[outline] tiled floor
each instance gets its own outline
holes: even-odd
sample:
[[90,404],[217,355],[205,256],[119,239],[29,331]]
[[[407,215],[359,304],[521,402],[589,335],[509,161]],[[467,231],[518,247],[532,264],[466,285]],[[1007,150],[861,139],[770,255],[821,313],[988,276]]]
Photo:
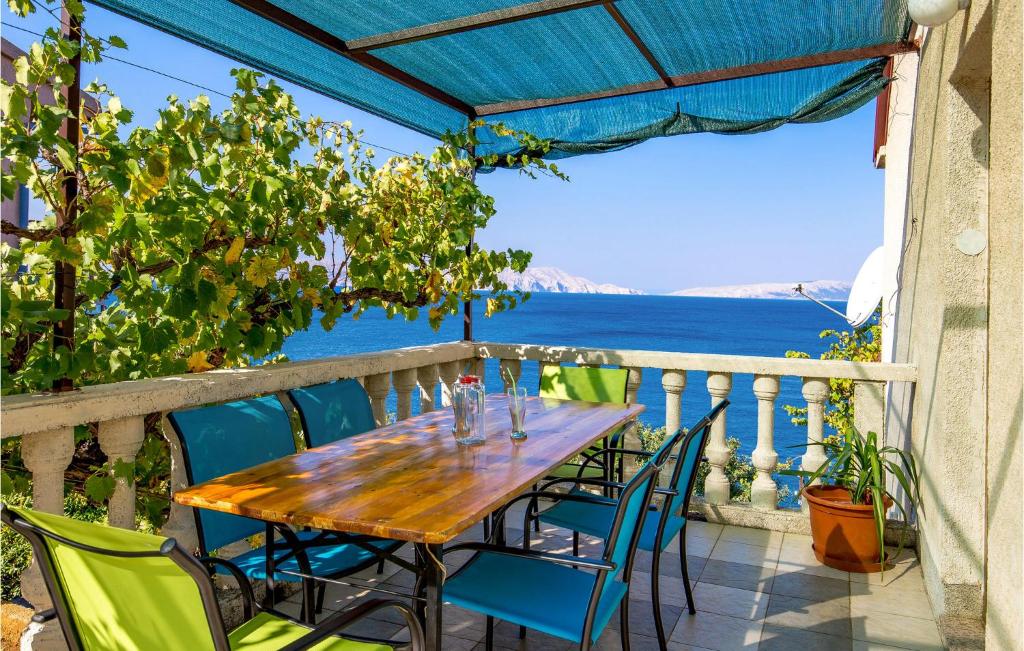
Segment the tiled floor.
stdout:
[[[800,651],[835,650],[942,649],[940,638],[923,585],[920,567],[912,553],[905,551],[894,567],[882,576],[849,574],[820,565],[812,554],[809,537],[691,521],[687,533],[687,561],[698,613],[691,616],[686,612],[677,544],[671,545],[661,563],[663,614],[670,637],[669,648],[676,651],[692,649],[796,649]],[[632,649],[642,651],[657,649],[650,600],[650,555],[640,551],[631,587],[630,620]],[[444,650],[483,649],[484,617],[446,605]],[[576,648],[568,642],[531,631],[525,641],[519,641],[515,625],[499,624],[496,628],[496,649],[562,650]],[[407,591],[413,580],[409,573],[390,565],[381,576],[371,569],[359,575],[362,581]],[[566,530],[547,528],[532,538],[534,548],[571,552],[570,535]],[[330,586],[327,603],[331,610],[346,608],[367,597],[368,591],[342,586]],[[404,635],[398,619],[386,613],[355,630],[388,637]],[[598,649],[620,649],[617,616],[599,640]],[[600,541],[584,539],[581,552],[597,555]],[[480,530],[473,530],[464,537],[479,540]],[[284,608],[298,610],[298,603],[293,599]],[[509,531],[510,539],[521,538],[521,531]]]

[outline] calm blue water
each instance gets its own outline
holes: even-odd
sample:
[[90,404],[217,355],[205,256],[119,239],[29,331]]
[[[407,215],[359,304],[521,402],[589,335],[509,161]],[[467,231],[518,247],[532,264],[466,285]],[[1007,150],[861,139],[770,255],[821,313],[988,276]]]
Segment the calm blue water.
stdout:
[[[475,320],[475,337],[482,341],[762,356],[783,356],[787,350],[802,350],[817,358],[827,345],[818,336],[823,329],[840,327],[844,324],[810,301],[570,294],[534,294],[530,300],[513,311]],[[436,334],[425,321],[388,320],[381,312],[373,312],[356,321],[343,320],[329,333],[318,327],[292,336],[283,348],[286,355],[297,360],[459,340],[462,335],[461,318],[450,318]],[[727,427],[729,436],[740,438],[742,451],[749,454],[756,445],[756,401],[752,393],[753,376],[734,375]],[[782,408],[783,404],[803,405],[800,378],[783,378],[776,414],[775,443],[781,459],[802,454],[802,449],[789,447],[806,442],[806,429],[793,426]],[[637,399],[648,407],[643,419],[652,425],[663,425],[665,399],[659,370],[645,370]],[[683,399],[683,426],[703,415],[710,406],[705,373],[689,372]],[[524,363],[521,384],[535,391],[538,383],[536,363]],[[501,391],[496,359],[487,366],[486,377],[488,391]],[[484,314],[482,305],[474,313]],[[841,311],[844,304],[834,304]]]

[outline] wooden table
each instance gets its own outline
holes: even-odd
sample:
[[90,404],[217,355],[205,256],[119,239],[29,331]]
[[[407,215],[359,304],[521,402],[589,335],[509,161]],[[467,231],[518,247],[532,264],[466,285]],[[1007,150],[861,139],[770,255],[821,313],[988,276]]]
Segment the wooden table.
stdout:
[[511,423],[505,395],[487,397],[487,441],[480,446],[457,446],[451,433],[453,415],[450,408],[442,408],[388,426],[202,483],[173,494],[179,504],[251,517],[265,521],[356,534],[366,534],[415,543],[426,593],[427,644],[430,649],[440,649],[441,623],[441,546],[484,518],[592,444],[640,415],[644,406],[528,398],[526,424],[528,438],[519,442],[510,440]]

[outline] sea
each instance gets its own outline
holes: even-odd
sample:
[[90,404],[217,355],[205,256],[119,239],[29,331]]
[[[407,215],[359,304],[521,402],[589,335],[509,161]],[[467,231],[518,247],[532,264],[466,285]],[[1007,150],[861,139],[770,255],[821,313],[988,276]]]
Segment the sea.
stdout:
[[[714,298],[637,295],[534,293],[526,302],[512,310],[484,318],[484,305],[475,306],[474,336],[479,341],[718,354],[782,357],[790,350],[804,351],[816,359],[829,345],[818,335],[827,328],[841,329],[845,323],[821,307],[807,300]],[[292,335],[282,350],[292,361],[461,340],[462,318],[450,316],[435,333],[425,319],[409,322],[401,318],[388,319],[381,310],[369,311],[357,320],[343,317],[331,331],[323,331],[315,319],[312,329]],[[727,419],[727,435],[740,441],[740,453],[749,455],[757,444],[757,403],[753,393],[753,376],[734,374]],[[784,377],[775,409],[775,446],[781,460],[802,455],[807,429],[793,424],[782,405],[804,406],[800,378]],[[665,398],[659,370],[644,370],[637,400],[647,407],[642,419],[653,426],[664,426]],[[682,425],[700,418],[710,406],[705,373],[689,371],[682,401]],[[524,362],[520,385],[535,393],[539,381],[537,363]],[[486,391],[502,391],[496,359],[489,362],[485,372]],[[846,304],[837,302],[830,305],[843,312]],[[791,484],[791,478],[781,478],[782,483]],[[388,409],[394,410],[394,394]]]

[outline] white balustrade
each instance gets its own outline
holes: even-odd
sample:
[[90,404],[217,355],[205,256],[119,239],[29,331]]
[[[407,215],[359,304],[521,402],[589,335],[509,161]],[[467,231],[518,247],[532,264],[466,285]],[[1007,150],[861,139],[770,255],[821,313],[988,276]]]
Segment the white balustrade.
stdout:
[[629,403],[634,404],[638,403],[638,392],[642,382],[642,369],[638,367],[628,367],[627,389],[626,396]]
[[[127,418],[101,422],[98,428],[98,438],[101,448],[107,456],[112,468],[119,462],[133,464],[145,437],[145,417],[136,416]],[[117,478],[114,492],[109,501],[108,519],[111,525],[131,529],[135,528],[135,510],[136,490],[134,481],[127,481],[123,478]]]
[[387,424],[387,417],[386,400],[390,390],[390,373],[381,373],[367,376],[365,387],[371,402],[371,406],[377,428]]
[[823,447],[819,444],[823,441],[824,429],[824,422],[825,402],[829,394],[829,382],[828,378],[813,377],[804,379],[802,390],[802,394],[807,402],[807,449],[801,460],[801,469],[805,471],[815,471],[827,460]]
[[393,372],[392,380],[397,396],[396,406],[397,420],[404,420],[412,416],[412,393],[417,387],[417,369],[406,369]]
[[751,501],[754,507],[765,509],[775,509],[778,501],[778,492],[776,483],[772,476],[775,471],[778,460],[778,455],[774,446],[774,420],[775,402],[780,390],[780,380],[778,376],[768,375],[755,375],[753,390],[758,403],[757,445],[752,454],[752,462],[757,471],[751,490]]
[[[726,423],[728,409],[713,422],[705,452],[710,468],[709,473],[705,480],[704,493],[707,504],[727,504],[730,500],[730,483],[725,473],[725,469],[730,457],[730,451],[727,444]],[[725,372],[709,372],[707,378],[707,388],[711,398],[712,408],[728,397],[732,387],[732,374]]]
[[435,391],[439,375],[438,364],[432,364],[421,367],[417,370],[417,380],[420,390],[420,413],[427,413],[434,410],[435,406]]
[[666,435],[670,436],[679,430],[681,423],[681,398],[686,385],[686,371],[666,369],[662,371],[662,386],[666,396],[665,419]]
[[439,364],[439,372],[442,383],[441,397],[443,406],[448,407],[452,405],[452,388],[461,373],[462,363],[460,360]]
[[522,370],[521,361],[517,359],[501,359],[499,365],[500,375],[503,385],[504,390],[507,392],[512,386],[512,378],[518,383]]

